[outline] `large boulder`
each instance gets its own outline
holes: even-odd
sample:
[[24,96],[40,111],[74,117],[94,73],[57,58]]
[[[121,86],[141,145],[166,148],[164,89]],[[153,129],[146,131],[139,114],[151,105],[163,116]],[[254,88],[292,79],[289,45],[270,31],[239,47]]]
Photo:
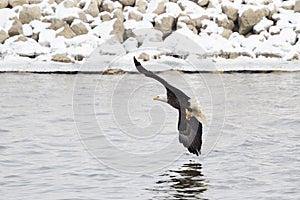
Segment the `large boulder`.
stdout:
[[8,32],[7,34],[4,30],[0,30],[0,44],[1,44],[8,38],[9,38]]
[[39,20],[41,17],[41,13],[40,8],[36,6],[32,7],[25,6],[20,12],[19,14],[19,18],[22,24],[27,24],[34,20]]
[[133,6],[135,4],[135,0],[119,0],[120,3],[124,6]]
[[252,30],[252,29],[257,23],[261,21],[264,16],[264,14],[259,10],[254,11],[253,9],[247,9],[249,10],[245,10],[239,18],[238,20],[239,26],[239,33],[244,35],[248,33],[248,32]]
[[0,9],[5,8],[8,6],[8,0],[1,0],[0,3]]
[[166,14],[161,14],[163,15],[159,15],[155,20],[155,28],[161,31],[164,35],[165,36],[171,33],[175,24],[175,19],[172,15]]
[[15,19],[11,27],[8,31],[8,35],[11,37],[17,35],[23,34],[23,31],[22,24],[19,19]]
[[28,4],[30,2],[27,0],[9,0],[8,2],[11,7],[21,6],[25,4]]
[[76,36],[76,35],[73,31],[68,24],[65,24],[61,31],[58,33],[57,32],[57,36],[62,36],[66,38],[72,38]]

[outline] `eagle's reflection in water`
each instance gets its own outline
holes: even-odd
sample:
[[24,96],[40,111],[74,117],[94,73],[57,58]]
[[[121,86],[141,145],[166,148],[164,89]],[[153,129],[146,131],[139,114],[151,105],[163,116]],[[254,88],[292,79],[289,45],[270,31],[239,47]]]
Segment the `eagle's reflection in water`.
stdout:
[[202,173],[202,165],[199,163],[195,163],[189,162],[191,163],[183,164],[178,170],[170,170],[160,176],[161,180],[157,181],[154,190],[156,192],[155,199],[191,199],[204,200],[202,193],[206,191],[208,187],[207,181]]

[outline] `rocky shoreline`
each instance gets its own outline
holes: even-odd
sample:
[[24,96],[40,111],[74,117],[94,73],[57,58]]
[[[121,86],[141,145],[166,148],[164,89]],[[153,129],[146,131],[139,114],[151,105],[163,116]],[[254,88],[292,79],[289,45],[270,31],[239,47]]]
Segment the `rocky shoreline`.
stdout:
[[[222,0],[123,0],[117,1],[104,0],[0,0],[0,63],[13,56],[38,61],[72,63],[84,63],[93,51],[98,48],[101,55],[124,55],[131,52],[138,52],[139,58],[145,60],[158,59],[162,56],[170,56],[185,59],[192,54],[196,55],[200,58],[216,58],[235,59],[239,57],[258,58],[276,58],[286,61],[298,60],[300,53],[300,0],[294,0],[285,1],[279,0]],[[148,53],[147,49],[164,49],[155,54]]]

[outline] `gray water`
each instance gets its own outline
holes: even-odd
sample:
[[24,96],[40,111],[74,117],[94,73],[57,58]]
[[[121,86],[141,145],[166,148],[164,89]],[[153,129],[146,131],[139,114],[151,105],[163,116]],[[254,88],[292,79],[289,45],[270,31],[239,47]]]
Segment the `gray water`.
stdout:
[[0,199],[81,199],[238,199],[300,199],[299,187],[300,183],[300,73],[250,74],[183,74],[167,73],[162,75],[173,84],[199,100],[208,119],[208,124],[205,128],[205,141],[200,159],[190,154],[178,141],[176,129],[177,112],[161,102],[152,102],[151,97],[164,92],[164,88],[153,80],[140,75],[135,74],[107,76],[93,75],[21,74],[0,74],[0,125]]

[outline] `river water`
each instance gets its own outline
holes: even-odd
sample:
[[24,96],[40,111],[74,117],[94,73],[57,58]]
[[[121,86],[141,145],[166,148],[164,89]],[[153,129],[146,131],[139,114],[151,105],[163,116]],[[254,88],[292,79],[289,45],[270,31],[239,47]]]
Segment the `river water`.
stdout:
[[114,75],[81,74],[77,75],[51,74],[0,74],[0,125],[0,193],[1,199],[57,199],[61,200],[72,199],[205,199],[213,200],[218,199],[300,199],[299,187],[300,183],[300,73],[246,74],[239,73],[227,74],[179,74],[171,72],[160,75],[199,101],[207,118],[208,124],[204,129],[204,144],[200,158],[190,154],[178,141],[177,126],[177,113],[173,108],[161,102],[152,102],[152,96],[164,93],[164,88],[153,80],[138,74]]

